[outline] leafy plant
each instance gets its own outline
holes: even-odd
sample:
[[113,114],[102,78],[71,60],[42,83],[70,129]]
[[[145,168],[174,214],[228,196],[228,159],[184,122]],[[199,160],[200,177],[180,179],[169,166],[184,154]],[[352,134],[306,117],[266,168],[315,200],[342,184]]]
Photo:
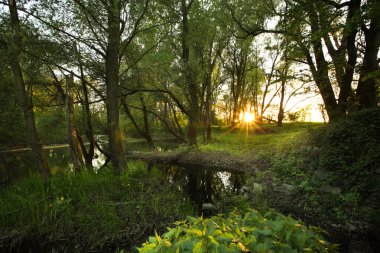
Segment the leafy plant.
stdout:
[[323,231],[316,227],[308,227],[301,222],[287,216],[272,211],[262,214],[255,210],[250,209],[249,211],[243,214],[236,210],[232,212],[225,218],[220,215],[205,219],[202,217],[197,218],[189,217],[185,220],[175,222],[176,228],[168,228],[168,232],[160,236],[156,233],[145,243],[137,250],[141,253],[176,252],[267,252],[336,252],[337,246],[326,241],[321,234]]

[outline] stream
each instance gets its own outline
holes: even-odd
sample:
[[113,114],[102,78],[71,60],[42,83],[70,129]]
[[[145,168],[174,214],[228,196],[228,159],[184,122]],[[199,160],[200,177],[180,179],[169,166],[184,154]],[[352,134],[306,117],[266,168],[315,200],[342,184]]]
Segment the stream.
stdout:
[[[189,197],[197,207],[200,213],[202,213],[206,216],[216,214],[223,199],[234,194],[241,194],[247,189],[246,185],[251,181],[254,181],[253,176],[247,173],[236,171],[218,170],[214,170],[197,167],[188,168],[167,164],[151,164],[147,162],[131,160],[130,163],[141,163],[137,166],[144,166],[149,171],[154,171],[153,176],[158,172],[163,180],[163,184],[172,184]],[[0,184],[7,184],[37,172],[37,170],[31,150],[21,149],[8,152],[0,152]],[[67,145],[52,145],[44,148],[46,153],[49,165],[53,174],[59,171],[73,170]],[[125,151],[150,151],[145,142],[141,141],[125,142]],[[95,156],[93,160],[94,171],[100,170],[107,159],[99,150],[95,149]],[[164,151],[173,150],[177,148],[179,144],[171,142],[158,141],[154,143],[157,151]],[[339,232],[331,237],[342,244],[342,251],[346,253],[347,247],[347,235],[343,235]],[[107,145],[103,143],[101,147],[106,149]],[[292,209],[284,212],[293,213]],[[6,178],[6,183],[3,182]]]
[[[209,203],[216,203],[221,195],[229,193],[238,192],[244,184],[246,178],[242,172],[232,171],[207,170],[203,168],[187,168],[165,164],[152,164],[145,162],[139,161],[139,163],[143,163],[148,170],[159,170],[168,183],[176,185],[180,190],[189,195],[190,199],[202,210],[202,204]],[[25,177],[38,171],[33,156],[32,151],[24,148],[0,153],[2,170],[0,177],[0,182],[5,180],[9,183]],[[51,145],[44,147],[46,155],[52,174],[62,171],[68,172],[74,168],[70,160],[70,154],[67,145]],[[125,151],[149,151],[148,147],[144,141],[132,141],[124,144]],[[98,171],[104,164],[107,158],[96,147],[93,162],[94,171]],[[154,143],[157,151],[167,151],[177,148],[179,144],[171,142],[158,141]],[[102,149],[107,147],[103,142]]]

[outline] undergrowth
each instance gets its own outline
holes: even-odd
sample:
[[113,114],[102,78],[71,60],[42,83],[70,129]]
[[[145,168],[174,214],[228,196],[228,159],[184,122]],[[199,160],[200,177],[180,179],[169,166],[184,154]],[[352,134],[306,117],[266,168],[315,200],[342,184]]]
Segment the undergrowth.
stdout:
[[77,174],[56,174],[47,183],[38,175],[33,175],[9,186],[1,189],[0,198],[0,244],[3,248],[16,247],[26,239],[33,238],[37,241],[47,237],[47,241],[56,241],[73,251],[120,247],[129,248],[137,242],[141,241],[155,229],[161,231],[176,220],[194,213],[192,204],[187,199],[177,188],[169,184],[163,184],[159,174],[154,172],[149,173],[141,166],[130,167],[129,170],[118,176],[113,173],[111,169],[105,169],[96,174],[84,171]]
[[328,223],[334,222],[349,225],[351,229],[360,229],[360,226],[377,226],[380,222],[377,212],[380,208],[380,187],[379,183],[380,177],[378,169],[380,165],[380,108],[365,110],[352,114],[348,118],[324,127],[309,130],[287,146],[283,146],[277,153],[270,157],[271,165],[269,169],[271,176],[283,182],[297,186],[298,194],[303,196],[304,209],[316,215],[319,220]]
[[205,219],[202,217],[197,218],[189,217],[185,220],[175,222],[176,228],[168,228],[168,232],[160,236],[156,232],[154,237],[149,237],[149,241],[143,244],[139,251],[140,253],[195,252],[199,253],[206,252],[214,253],[233,252],[296,252],[336,252],[337,246],[326,241],[321,234],[322,231],[316,227],[306,226],[300,221],[295,220],[289,216],[285,216],[272,211],[262,214],[255,210],[249,210],[245,214],[236,210],[226,216],[220,215]]
[[[280,129],[274,125],[265,125],[259,129],[247,129],[222,130],[214,135],[214,140],[210,143],[200,145],[200,151],[226,151],[237,156],[257,158],[257,169],[254,180],[263,186],[263,191],[251,198],[236,196],[230,196],[237,204],[248,205],[261,209],[269,207],[274,207],[281,212],[288,212],[303,216],[309,216],[313,222],[323,225],[339,224],[355,231],[367,226],[378,226],[380,222],[377,212],[380,208],[380,174],[379,170],[380,162],[380,108],[355,113],[338,122],[327,125],[316,123],[286,123]],[[295,191],[291,195],[276,190],[283,184],[288,184],[295,187]]]

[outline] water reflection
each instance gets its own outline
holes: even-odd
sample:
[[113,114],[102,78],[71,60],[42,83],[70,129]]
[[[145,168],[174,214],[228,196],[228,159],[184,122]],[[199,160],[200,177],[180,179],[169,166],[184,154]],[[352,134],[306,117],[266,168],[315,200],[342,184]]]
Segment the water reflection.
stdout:
[[193,202],[201,209],[203,204],[207,203],[211,203],[215,205],[225,196],[227,196],[233,193],[237,193],[245,183],[245,178],[243,172],[218,171],[200,168],[186,168],[175,166],[146,164],[149,171],[158,170],[164,175],[167,182],[175,185],[187,195],[188,195]]
[[[27,149],[20,149],[19,151],[3,152],[0,153],[0,183],[12,181],[29,175],[38,171],[32,151]],[[73,165],[71,162],[70,154],[67,145],[55,145],[53,146],[49,146],[44,149],[52,174],[54,174],[60,171],[73,171]],[[92,160],[92,164],[95,171],[99,170],[106,162],[107,157],[95,147],[94,154],[94,159]],[[134,142],[125,143],[124,146],[126,151],[148,151],[149,147],[143,142],[134,141]],[[166,150],[178,147],[178,143],[157,142],[156,147],[161,150]],[[98,142],[100,147],[106,151],[109,150],[107,142]]]
[[[225,196],[238,192],[245,183],[245,178],[242,172],[239,172],[207,170],[202,168],[184,168],[176,166],[151,164],[146,164],[147,170],[154,174],[153,170],[159,172],[164,179],[165,183],[173,184],[186,194],[200,209],[204,203],[210,203],[217,204]],[[19,151],[21,152],[2,153],[0,154],[2,162],[1,165],[3,169],[0,170],[0,179],[4,178],[9,182],[15,179],[21,178],[37,171],[31,151]],[[50,167],[53,174],[62,171],[69,171],[73,169],[68,148],[64,146],[55,147],[45,150]],[[107,157],[96,148],[93,162],[93,166],[95,171],[99,170],[106,161]],[[127,151],[130,150],[146,151],[150,148],[144,143],[135,142],[125,145]],[[161,150],[166,150],[174,148],[179,145],[175,143],[156,143],[155,146]],[[107,144],[102,143],[101,149],[108,150]]]

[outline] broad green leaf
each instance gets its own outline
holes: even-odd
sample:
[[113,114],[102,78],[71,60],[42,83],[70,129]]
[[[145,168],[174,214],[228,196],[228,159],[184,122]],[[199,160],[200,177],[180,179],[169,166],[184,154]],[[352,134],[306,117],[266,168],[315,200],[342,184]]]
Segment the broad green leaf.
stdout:
[[196,243],[194,247],[192,252],[195,253],[199,253],[203,252],[202,248],[203,244],[203,241],[198,241],[200,242]]
[[190,229],[189,228],[188,233],[194,234],[199,237],[203,235],[202,231],[198,229]]

